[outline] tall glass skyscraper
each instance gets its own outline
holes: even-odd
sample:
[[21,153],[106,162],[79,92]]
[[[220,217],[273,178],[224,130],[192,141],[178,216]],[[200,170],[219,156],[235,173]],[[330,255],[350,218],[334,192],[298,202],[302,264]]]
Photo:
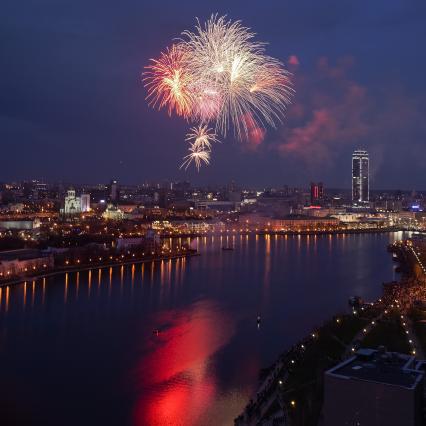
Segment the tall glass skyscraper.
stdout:
[[369,201],[369,156],[367,151],[363,150],[354,150],[352,157],[352,199],[353,203],[365,203]]

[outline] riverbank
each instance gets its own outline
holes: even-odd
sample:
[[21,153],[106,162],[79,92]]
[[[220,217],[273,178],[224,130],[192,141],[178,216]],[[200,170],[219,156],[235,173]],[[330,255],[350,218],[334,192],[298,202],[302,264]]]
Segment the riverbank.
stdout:
[[130,260],[116,261],[105,263],[86,265],[77,265],[62,267],[57,269],[30,275],[28,276],[23,276],[0,282],[0,287],[6,287],[40,279],[51,277],[71,272],[79,272],[97,269],[103,269],[120,266],[145,263],[158,262],[190,257],[199,256],[199,253],[182,253],[180,254],[166,255],[140,259],[142,258],[135,258]]
[[365,234],[382,233],[386,233],[402,231],[402,229],[395,227],[387,227],[385,228],[377,228],[369,229],[371,228],[361,229],[345,229],[315,230],[317,231],[311,230],[289,231],[256,231],[257,235],[307,235],[329,235],[352,234]]
[[371,234],[376,233],[380,234],[404,231],[404,229],[397,227],[385,227],[381,228],[350,229],[338,229],[316,230],[264,230],[234,229],[230,229],[213,232],[208,231],[204,232],[190,233],[168,233],[164,232],[160,234],[161,238],[193,238],[211,236],[221,236],[225,237],[229,235],[248,235],[252,234],[257,235],[279,235],[286,236],[309,235],[309,236],[316,235],[329,235],[352,234]]

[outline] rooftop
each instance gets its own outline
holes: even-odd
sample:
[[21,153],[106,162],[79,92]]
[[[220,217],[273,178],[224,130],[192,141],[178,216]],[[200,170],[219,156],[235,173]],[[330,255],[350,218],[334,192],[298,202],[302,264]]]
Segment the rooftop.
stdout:
[[408,388],[414,388],[423,377],[424,372],[417,368],[419,364],[415,364],[415,358],[408,355],[391,352],[385,352],[384,350],[360,349],[353,357],[343,362],[325,373],[328,375],[348,379],[361,380]]

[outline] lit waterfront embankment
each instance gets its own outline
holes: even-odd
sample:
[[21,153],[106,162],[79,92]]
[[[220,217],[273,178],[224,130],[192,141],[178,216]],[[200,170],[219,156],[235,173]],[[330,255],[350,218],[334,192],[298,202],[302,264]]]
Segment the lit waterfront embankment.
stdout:
[[8,280],[4,280],[0,282],[0,287],[6,287],[23,283],[27,281],[31,281],[55,276],[70,272],[79,272],[97,269],[104,269],[112,267],[138,264],[164,261],[190,257],[199,256],[199,253],[193,252],[189,252],[185,253],[176,253],[167,255],[155,256],[149,256],[142,258],[136,258],[102,262],[94,262],[90,264],[83,264],[64,266],[46,271],[42,270],[38,273],[22,276],[15,276]]
[[263,231],[256,231],[257,235],[295,235],[330,235],[353,234],[358,234],[385,233],[402,231],[402,229],[395,227],[385,227],[381,228],[347,229],[312,230],[290,231],[279,231],[281,230],[273,231],[269,230]]
[[251,229],[235,228],[218,231],[209,231],[185,233],[179,232],[161,232],[161,238],[195,238],[208,236],[212,235],[216,236],[239,235],[280,235],[284,236],[311,235],[332,235],[355,234],[363,234],[386,233],[401,232],[405,230],[399,227],[398,227],[383,227],[379,228],[353,228],[355,229],[347,228],[330,229],[304,230],[291,230]]

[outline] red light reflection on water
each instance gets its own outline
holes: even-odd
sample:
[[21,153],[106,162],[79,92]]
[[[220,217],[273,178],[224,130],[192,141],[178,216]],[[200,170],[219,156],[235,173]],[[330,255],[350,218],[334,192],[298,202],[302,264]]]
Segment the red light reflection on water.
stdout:
[[213,355],[230,340],[234,332],[234,322],[211,302],[199,302],[184,311],[174,311],[159,315],[156,319],[161,324],[167,323],[167,327],[151,340],[148,351],[140,361],[136,372],[139,396],[135,409],[134,422],[135,426],[168,425],[183,425],[188,426],[200,424],[200,420],[217,396],[217,388],[214,369],[211,362]]

